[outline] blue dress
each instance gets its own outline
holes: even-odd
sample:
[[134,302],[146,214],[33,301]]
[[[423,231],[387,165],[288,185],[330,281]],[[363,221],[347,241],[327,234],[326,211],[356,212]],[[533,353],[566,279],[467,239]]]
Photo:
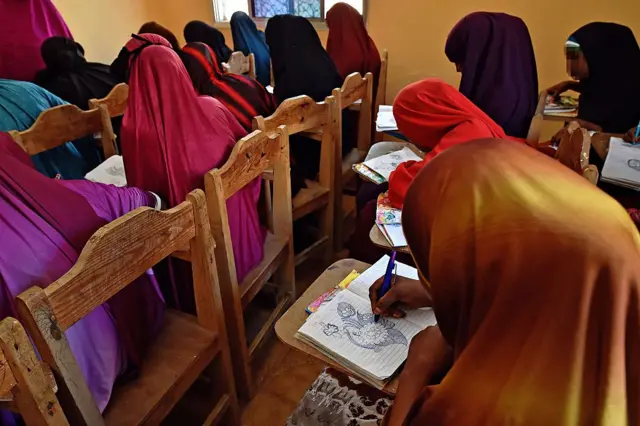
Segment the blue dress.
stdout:
[[265,87],[270,84],[270,51],[265,39],[264,32],[258,30],[256,25],[252,19],[244,12],[235,12],[232,16],[230,22],[234,46],[234,51],[240,51],[247,55],[253,53],[255,57],[257,80]]
[[[32,83],[14,80],[0,79],[0,131],[7,132],[12,130],[23,131],[29,128],[43,111],[53,107],[66,104],[66,102],[42,88]],[[85,174],[100,163],[100,155],[92,138],[88,137],[74,142],[67,142],[66,144],[39,154],[32,157],[35,167],[43,174],[50,177],[58,176],[63,179],[83,179]]]

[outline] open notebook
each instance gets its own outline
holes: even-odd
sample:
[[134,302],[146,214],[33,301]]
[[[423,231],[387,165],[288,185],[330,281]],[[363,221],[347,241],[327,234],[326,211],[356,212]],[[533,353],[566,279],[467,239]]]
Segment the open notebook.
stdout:
[[379,132],[398,130],[397,124],[395,118],[393,114],[393,105],[380,105],[379,110],[377,114],[376,125],[376,131]]
[[380,184],[388,181],[392,172],[396,170],[399,165],[408,161],[422,161],[422,158],[418,155],[409,147],[403,147],[402,149],[377,157],[367,160],[364,162],[353,166],[354,171],[373,183]]
[[127,183],[124,165],[122,156],[118,155],[114,155],[103,162],[94,169],[85,175],[85,179],[95,182],[106,184],[112,184],[119,187],[127,186]]
[[[437,323],[432,309],[421,309],[407,312],[407,316],[401,319],[381,318],[379,322],[375,323],[369,299],[369,288],[376,280],[384,275],[389,260],[389,256],[384,256],[352,282],[347,288],[337,293],[331,300],[320,306],[316,313],[312,314],[298,331],[297,338],[311,345],[328,357],[339,363],[378,389],[382,389],[407,358],[409,345],[413,337],[423,329]],[[397,261],[397,275],[418,280],[417,270]]]
[[625,143],[622,139],[618,138],[612,137],[604,166],[602,170],[602,175],[601,180],[607,182],[617,185],[637,190],[640,190],[640,146]]

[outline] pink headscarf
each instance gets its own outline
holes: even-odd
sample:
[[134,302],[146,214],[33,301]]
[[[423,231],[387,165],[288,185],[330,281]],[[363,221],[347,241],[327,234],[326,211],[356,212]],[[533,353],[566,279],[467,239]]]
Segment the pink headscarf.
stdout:
[[0,0],[0,60],[0,78],[27,81],[32,81],[37,71],[45,68],[40,49],[43,42],[51,36],[61,36],[72,38],[71,34],[65,22],[53,4],[50,0]]
[[[220,102],[208,97],[198,97],[182,62],[167,40],[158,35],[145,34],[132,38],[124,48],[131,52],[128,108],[123,120],[121,132],[123,157],[129,185],[156,192],[173,207],[183,201],[191,190],[204,187],[204,175],[213,168],[220,167],[225,163],[237,140],[247,134],[232,115]],[[262,260],[265,234],[259,223],[257,208],[261,181],[257,179],[228,200],[227,205],[237,273],[239,282],[256,265]]]

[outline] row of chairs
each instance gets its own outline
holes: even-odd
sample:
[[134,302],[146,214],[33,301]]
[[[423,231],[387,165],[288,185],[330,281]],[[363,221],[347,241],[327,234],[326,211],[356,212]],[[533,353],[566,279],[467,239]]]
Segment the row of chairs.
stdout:
[[[359,151],[363,156],[370,145],[372,77],[355,74],[323,102],[316,103],[305,95],[285,101],[271,117],[255,119],[256,131],[237,143],[227,163],[205,175],[205,191],[194,191],[184,203],[166,212],[139,209],[105,226],[90,239],[76,264],[67,274],[45,289],[33,288],[19,296],[19,313],[45,363],[54,370],[66,401],[65,414],[87,424],[153,424],[165,417],[188,390],[201,380],[215,358],[219,364],[217,380],[207,379],[203,385],[224,384],[215,409],[203,416],[207,425],[227,414],[237,424],[239,414],[237,395],[247,400],[253,393],[251,362],[254,354],[295,295],[292,221],[319,211],[324,234],[314,248],[326,248],[326,257],[332,252],[334,212],[340,184],[352,168],[335,167],[341,163],[341,110],[361,99]],[[138,379],[115,390],[108,408],[102,417],[90,394],[64,336],[66,330],[166,256],[172,256],[191,261],[197,305],[197,318],[191,318],[180,312],[168,312],[163,331],[152,348]],[[91,111],[83,111],[68,105],[46,110],[29,130],[13,133],[14,139],[31,155],[50,149],[71,139],[99,133],[104,150],[106,141],[113,141],[113,149],[105,150],[105,157],[115,154],[115,138],[108,118],[124,114],[128,87],[120,84],[106,99],[90,101]],[[225,200],[260,175],[267,182],[270,219],[263,260],[241,283],[237,282]],[[291,200],[288,139],[290,135],[304,132],[322,141],[321,177]],[[267,284],[276,288],[277,306],[254,339],[248,343],[244,314],[249,304]]]

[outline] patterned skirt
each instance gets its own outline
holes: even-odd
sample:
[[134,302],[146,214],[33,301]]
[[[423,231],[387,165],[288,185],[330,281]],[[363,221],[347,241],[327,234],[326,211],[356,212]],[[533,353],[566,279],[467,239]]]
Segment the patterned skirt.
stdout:
[[365,383],[352,378],[332,368],[325,368],[306,393],[295,410],[287,421],[287,426],[379,426],[392,403],[389,396]]

